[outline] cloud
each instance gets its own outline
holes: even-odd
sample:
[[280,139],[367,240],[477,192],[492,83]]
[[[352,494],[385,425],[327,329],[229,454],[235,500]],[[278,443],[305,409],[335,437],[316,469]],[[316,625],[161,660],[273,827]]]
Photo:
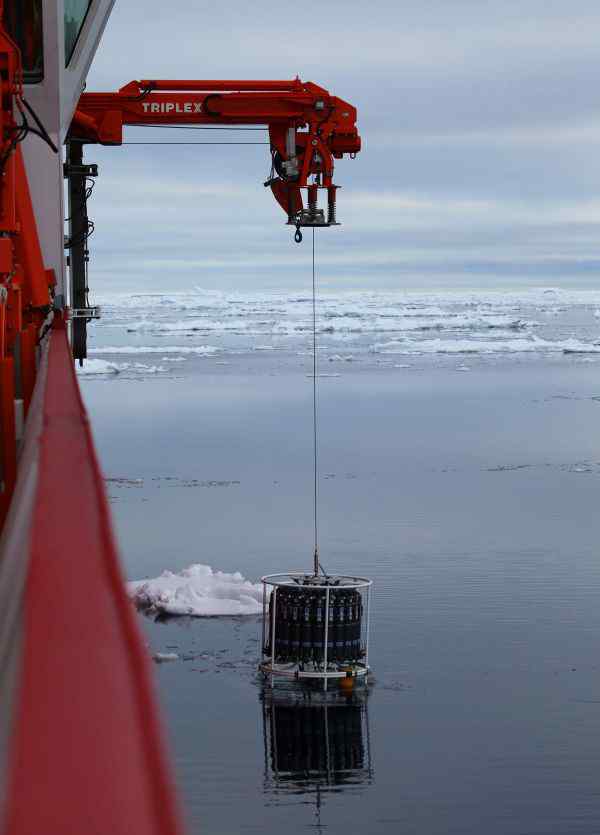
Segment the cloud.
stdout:
[[[340,229],[319,231],[319,257],[323,281],[393,285],[411,282],[537,280],[544,275],[587,283],[598,269],[595,253],[600,213],[600,117],[596,82],[600,16],[598,4],[581,0],[567,4],[553,0],[506,0],[502,5],[486,0],[406,0],[400,4],[379,0],[367,7],[356,1],[307,2],[288,27],[277,2],[248,6],[238,0],[208,12],[205,6],[177,3],[166,18],[159,0],[133,0],[117,4],[89,79],[88,89],[116,89],[133,78],[289,78],[298,73],[357,105],[364,149],[356,161],[338,163]],[[101,162],[101,176],[89,206],[97,228],[92,244],[91,280],[106,286],[207,283],[213,286],[301,286],[308,276],[308,249],[294,245],[283,214],[262,184],[270,164],[267,146],[128,146],[121,148],[88,148],[87,158]],[[197,140],[206,134],[131,128],[127,138],[134,140]],[[210,138],[231,141],[231,134],[214,133]]]

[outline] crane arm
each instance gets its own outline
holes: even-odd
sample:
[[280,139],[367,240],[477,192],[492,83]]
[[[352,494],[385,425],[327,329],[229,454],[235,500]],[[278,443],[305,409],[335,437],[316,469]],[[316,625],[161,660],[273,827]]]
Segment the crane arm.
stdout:
[[[271,174],[266,183],[288,216],[288,223],[298,226],[336,226],[336,186],[333,181],[334,161],[346,155],[354,156],[362,147],[356,124],[357,114],[354,107],[316,84],[295,79],[288,81],[143,80],[131,82],[114,93],[83,93],[72,121],[69,139],[116,146],[123,143],[123,126],[132,125],[226,125],[263,125],[269,128],[272,161]],[[318,208],[318,189],[327,190],[328,207],[326,213]],[[306,188],[308,204],[305,210],[301,190]]]

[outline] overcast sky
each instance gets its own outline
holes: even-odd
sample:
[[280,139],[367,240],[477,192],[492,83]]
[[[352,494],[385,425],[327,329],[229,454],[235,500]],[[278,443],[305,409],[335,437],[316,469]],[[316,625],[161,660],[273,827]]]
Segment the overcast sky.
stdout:
[[[337,162],[336,180],[341,186],[338,214],[344,226],[317,231],[318,262],[322,285],[364,288],[438,286],[514,286],[523,283],[600,287],[600,4],[583,0],[428,0],[306,2],[296,6],[281,2],[165,3],[158,0],[118,0],[88,80],[88,90],[114,90],[136,78],[300,78],[316,82],[357,106],[364,151],[356,159]],[[101,173],[89,208],[97,229],[92,241],[91,285],[101,291],[116,287],[300,288],[309,280],[309,245],[296,246],[281,210],[263,185],[270,163],[267,146],[129,146],[105,148],[88,147],[87,159],[100,163]],[[127,139],[185,139],[187,132],[129,128]],[[218,137],[255,140],[263,134],[222,134]]]

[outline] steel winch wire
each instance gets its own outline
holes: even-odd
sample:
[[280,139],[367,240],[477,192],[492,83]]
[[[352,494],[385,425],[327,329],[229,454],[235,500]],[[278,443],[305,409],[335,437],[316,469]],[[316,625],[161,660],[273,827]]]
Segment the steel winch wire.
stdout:
[[314,480],[313,487],[314,509],[314,573],[316,577],[319,573],[318,530],[318,458],[317,435],[317,357],[316,334],[316,282],[315,259],[315,230],[313,226],[312,233],[312,295],[313,339],[313,474]]
[[313,470],[314,524],[314,577],[318,576],[321,571],[325,577],[327,575],[320,561],[319,552],[318,521],[318,432],[317,409],[317,338],[316,315],[316,278],[315,255],[315,229],[313,226],[312,231],[312,296],[313,366]]

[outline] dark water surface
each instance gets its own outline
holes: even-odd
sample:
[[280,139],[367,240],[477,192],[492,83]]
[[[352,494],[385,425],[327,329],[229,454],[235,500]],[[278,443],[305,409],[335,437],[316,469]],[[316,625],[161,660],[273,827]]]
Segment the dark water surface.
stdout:
[[[285,832],[537,835],[600,832],[600,520],[600,364],[540,357],[520,360],[476,360],[464,374],[453,361],[424,358],[410,368],[350,368],[321,382],[321,559],[328,570],[367,574],[375,580],[371,659],[375,675],[365,704],[291,709],[267,702],[255,674],[259,628],[256,618],[179,620],[163,624],[141,619],[150,648],[183,656],[155,668],[178,780],[192,833]],[[311,565],[311,385],[304,372],[267,355],[221,368],[201,359],[189,359],[182,378],[84,380],[83,386],[111,495],[127,576],[133,580],[200,562],[249,577]],[[306,778],[307,757],[327,745],[328,760]],[[273,733],[279,773],[273,772]]]

